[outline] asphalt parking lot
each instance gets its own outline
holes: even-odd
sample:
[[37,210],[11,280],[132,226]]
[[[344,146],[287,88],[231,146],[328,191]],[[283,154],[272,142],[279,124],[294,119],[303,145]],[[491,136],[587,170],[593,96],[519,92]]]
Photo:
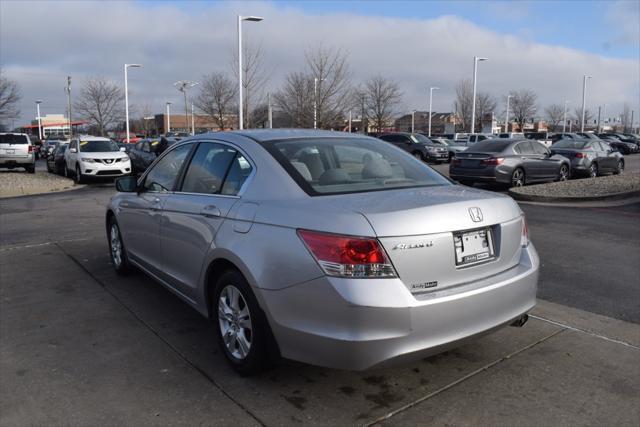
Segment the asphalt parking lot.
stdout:
[[110,265],[103,223],[104,207],[113,190],[112,184],[106,182],[65,193],[0,200],[0,425],[49,424],[98,425],[154,425],[161,424],[210,425],[291,425],[300,423],[334,425],[394,424],[399,425],[640,425],[640,202],[618,206],[558,207],[524,204],[533,240],[542,258],[538,305],[524,328],[506,328],[458,349],[408,365],[362,372],[337,371],[284,361],[273,370],[254,378],[241,378],[229,369],[217,349],[208,322],[156,283],[139,273],[123,279],[115,275]]

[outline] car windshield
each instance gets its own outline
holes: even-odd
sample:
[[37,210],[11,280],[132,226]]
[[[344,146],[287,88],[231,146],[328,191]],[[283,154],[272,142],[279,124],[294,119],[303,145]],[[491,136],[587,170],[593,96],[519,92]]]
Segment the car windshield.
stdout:
[[265,148],[273,155],[303,190],[312,196],[377,191],[391,189],[450,185],[450,182],[423,163],[406,153],[386,143],[374,139],[356,138],[323,138],[319,139],[289,140],[264,143]]
[[570,140],[562,139],[564,140],[560,140],[554,144],[553,144],[552,148],[559,148],[580,149],[589,148],[587,145],[591,143],[588,141]]
[[119,151],[119,147],[115,142],[108,140],[93,140],[89,141],[80,141],[80,152],[115,152]]
[[26,144],[28,143],[27,136],[23,135],[3,134],[5,135],[0,135],[0,144]]
[[419,134],[413,134],[410,136],[411,140],[415,143],[424,144],[430,144],[432,143],[430,139],[429,139],[423,135]]
[[514,142],[512,141],[504,141],[488,139],[488,140],[481,141],[475,144],[472,149],[474,152],[493,153],[497,153],[501,152]]

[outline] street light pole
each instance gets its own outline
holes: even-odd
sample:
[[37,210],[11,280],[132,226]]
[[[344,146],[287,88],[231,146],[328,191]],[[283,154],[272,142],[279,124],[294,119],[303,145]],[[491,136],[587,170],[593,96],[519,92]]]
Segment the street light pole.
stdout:
[[479,61],[485,61],[489,59],[486,58],[474,56],[473,84],[472,110],[471,125],[471,133],[475,133],[475,122],[476,100],[477,76],[477,65]]
[[71,99],[71,76],[67,76],[67,83],[66,90],[67,94],[68,110],[68,117],[69,135],[71,139],[72,133],[72,120]]
[[314,78],[314,129],[317,129],[317,97],[318,99],[317,92],[317,87],[318,81],[324,81],[324,78],[318,79],[320,78]]
[[195,104],[191,103],[191,121],[192,135],[195,135],[195,129],[194,112],[194,105]]
[[440,88],[436,87],[430,87],[429,107],[428,129],[428,136],[431,137],[431,133],[432,115],[432,104],[433,90],[437,90]]
[[352,131],[352,110],[349,110],[349,115],[348,128],[348,132],[351,133]]
[[40,110],[40,104],[43,102],[40,100],[36,100],[37,112],[38,127],[39,133],[38,131],[39,137],[39,139],[42,140],[43,138],[43,134],[41,117]]
[[254,16],[248,16],[244,17],[238,14],[237,28],[238,36],[238,92],[239,100],[238,129],[242,130],[244,128],[243,123],[243,79],[242,56],[242,21],[258,22],[263,20],[263,18]]
[[414,122],[415,114],[416,110],[413,110],[411,114],[412,119],[411,122],[411,133],[414,133]]
[[273,125],[272,114],[271,97],[269,92],[267,95],[268,101],[268,121],[269,129],[272,129]]
[[195,86],[199,84],[198,82],[194,82],[183,80],[173,83],[179,91],[183,92],[184,99],[185,113],[185,131],[188,131],[189,126],[188,122],[188,112],[187,93],[187,89]]
[[509,113],[510,103],[510,99],[512,96],[513,95],[508,95],[507,98],[506,110],[505,125],[505,133],[508,133],[509,131]]
[[138,68],[142,67],[142,64],[124,64],[124,69],[125,91],[125,103],[126,137],[126,142],[128,143],[130,142],[129,127],[129,116],[128,93],[128,68],[130,67],[134,68]]
[[571,101],[565,100],[564,103],[564,110],[563,127],[563,134],[566,130],[566,126],[567,118],[566,120],[567,112],[567,104]]
[[581,128],[581,132],[584,132],[585,112],[586,100],[586,93],[587,79],[591,79],[593,77],[585,75],[583,77],[583,87],[582,108],[582,113]]
[[167,127],[165,130],[165,135],[170,132],[171,127],[170,124],[170,108],[171,102],[166,102],[166,107],[167,123]]

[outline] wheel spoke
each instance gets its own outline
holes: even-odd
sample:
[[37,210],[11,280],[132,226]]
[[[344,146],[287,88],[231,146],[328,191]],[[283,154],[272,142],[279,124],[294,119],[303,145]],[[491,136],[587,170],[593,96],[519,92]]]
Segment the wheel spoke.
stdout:
[[236,336],[236,341],[238,345],[238,351],[240,355],[241,358],[245,358],[248,353],[250,348],[250,344],[246,338],[245,333],[244,335],[244,330],[240,330],[238,334]]

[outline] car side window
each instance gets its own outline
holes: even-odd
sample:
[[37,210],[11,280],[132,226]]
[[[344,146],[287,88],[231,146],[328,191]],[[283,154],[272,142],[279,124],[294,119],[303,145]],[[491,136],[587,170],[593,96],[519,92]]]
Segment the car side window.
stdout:
[[141,151],[142,151],[143,142],[138,142],[135,146],[136,150]]
[[209,194],[220,194],[224,180],[236,156],[237,151],[230,147],[222,144],[207,142],[200,143],[186,172],[181,191],[183,192]]
[[179,174],[183,164],[192,146],[190,143],[176,148],[168,153],[157,163],[153,167],[146,176],[143,187],[146,191],[153,192],[164,192],[171,191]]
[[242,154],[237,153],[228,172],[222,188],[221,194],[228,195],[237,195],[246,180],[252,171],[252,167]]
[[514,146],[514,150],[517,154],[521,154],[526,155],[534,154],[534,152],[529,141],[524,141]]
[[531,141],[530,143],[531,143],[533,150],[535,153],[536,154],[546,155],[547,153],[547,151],[545,147],[541,144],[535,141]]

